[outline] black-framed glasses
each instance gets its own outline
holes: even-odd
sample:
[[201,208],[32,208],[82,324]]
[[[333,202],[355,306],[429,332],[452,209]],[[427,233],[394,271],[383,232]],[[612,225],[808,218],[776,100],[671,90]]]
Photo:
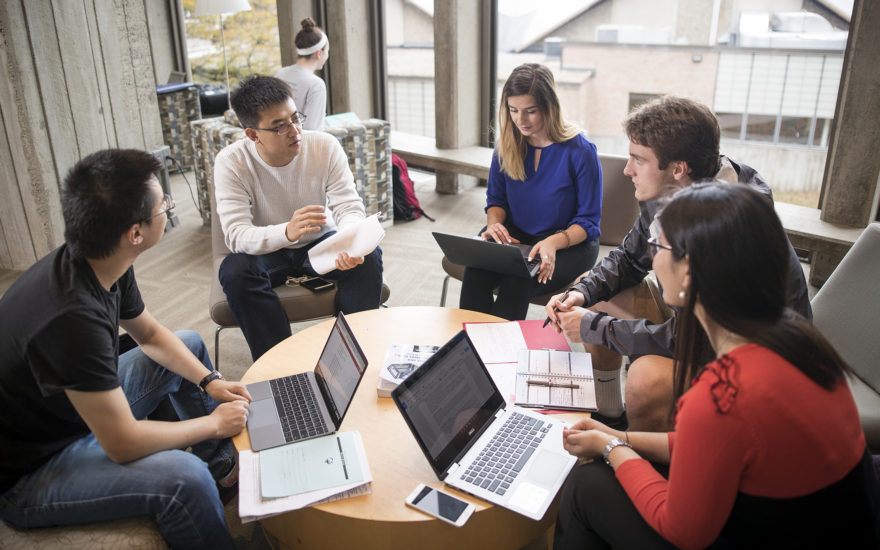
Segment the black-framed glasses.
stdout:
[[650,237],[647,241],[650,251],[652,257],[658,253],[659,249],[672,250],[672,246],[660,242],[659,238],[655,237]]
[[294,124],[295,125],[301,127],[303,123],[307,118],[307,116],[301,113],[295,113],[291,118],[291,122],[282,124],[273,128],[263,128],[253,127],[253,129],[258,130],[275,132],[277,135],[281,136],[289,134]]
[[162,209],[157,213],[142,220],[141,220],[140,224],[151,220],[163,214],[169,214],[171,210],[175,208],[176,204],[173,198],[169,194],[164,194],[162,202]]

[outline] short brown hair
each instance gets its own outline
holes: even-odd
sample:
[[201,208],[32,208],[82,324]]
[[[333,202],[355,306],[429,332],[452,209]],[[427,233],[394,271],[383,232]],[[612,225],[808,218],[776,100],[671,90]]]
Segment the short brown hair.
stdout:
[[713,177],[720,168],[720,155],[719,151],[720,131],[717,119],[712,111],[705,105],[695,100],[673,96],[663,96],[649,101],[634,109],[625,120],[623,125],[627,137],[633,142],[652,149],[657,157],[660,170],[665,169],[672,161],[686,161],[690,170],[689,177],[694,181]]

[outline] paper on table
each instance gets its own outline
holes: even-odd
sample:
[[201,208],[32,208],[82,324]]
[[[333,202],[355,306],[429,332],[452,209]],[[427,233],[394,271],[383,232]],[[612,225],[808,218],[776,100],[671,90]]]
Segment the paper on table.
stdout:
[[275,498],[343,485],[363,480],[357,455],[353,432],[343,432],[268,449],[261,452],[261,493],[264,498]]
[[340,486],[274,499],[262,499],[260,492],[260,453],[249,451],[240,451],[239,456],[239,514],[243,523],[277,515],[317,504],[371,493],[372,477],[360,434],[354,430],[358,460],[362,466],[363,480]]
[[473,343],[478,354],[485,364],[496,363],[516,363],[518,350],[527,348],[522,330],[517,322],[496,322],[494,323],[466,323],[465,326],[468,336]]
[[309,250],[309,257],[312,268],[319,274],[323,275],[335,269],[335,261],[339,253],[346,252],[353,257],[362,257],[372,252],[385,236],[385,232],[378,220],[378,213],[366,218],[355,225],[349,226],[321,242]]

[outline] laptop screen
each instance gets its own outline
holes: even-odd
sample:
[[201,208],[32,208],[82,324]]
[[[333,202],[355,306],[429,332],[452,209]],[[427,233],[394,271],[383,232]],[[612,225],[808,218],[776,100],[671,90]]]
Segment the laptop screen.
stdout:
[[331,415],[338,426],[345,414],[367,366],[367,360],[365,355],[356,340],[343,314],[339,313],[314,371],[317,380],[329,399],[328,408]]
[[395,389],[392,396],[438,476],[443,478],[448,467],[464,453],[492,419],[496,411],[504,406],[504,400],[464,331],[461,331]]

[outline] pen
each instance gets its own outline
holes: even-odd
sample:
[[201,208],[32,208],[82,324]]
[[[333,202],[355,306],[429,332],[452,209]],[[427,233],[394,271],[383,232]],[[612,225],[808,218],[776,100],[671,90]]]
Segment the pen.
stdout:
[[526,385],[535,386],[541,386],[555,388],[578,389],[581,387],[576,384],[555,384],[551,382],[546,381],[534,380],[528,380]]
[[[562,296],[559,302],[564,302],[568,296],[570,291],[571,290],[567,290]],[[551,320],[549,316],[545,319],[545,320],[542,326],[542,328],[544,328],[548,325]],[[554,310],[558,311],[555,307]]]

